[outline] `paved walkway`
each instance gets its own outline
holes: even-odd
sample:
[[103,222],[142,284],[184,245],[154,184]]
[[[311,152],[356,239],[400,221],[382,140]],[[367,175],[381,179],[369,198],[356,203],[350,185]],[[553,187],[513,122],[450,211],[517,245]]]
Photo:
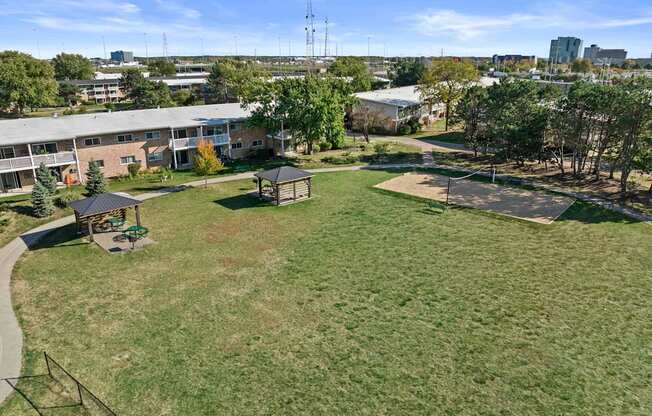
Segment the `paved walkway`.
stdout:
[[[15,264],[24,252],[31,247],[52,230],[74,223],[74,216],[69,216],[54,221],[31,230],[12,241],[0,250],[0,378],[10,378],[20,376],[22,360],[22,332],[20,328],[12,306],[10,285],[12,272]],[[620,213],[652,225],[652,217],[637,212],[621,206],[616,203],[586,194],[571,192],[553,186],[535,183],[512,178],[530,186],[571,196]],[[366,170],[377,170],[428,167],[435,167],[434,163],[425,158],[425,154],[430,152],[438,146],[413,139],[401,139],[409,144],[413,141],[420,143],[419,147],[423,149],[425,165],[405,164],[370,166],[356,166],[314,169],[309,171],[315,173],[321,173]],[[187,188],[203,186],[205,181],[200,180],[169,188],[146,193],[133,197],[143,201],[183,190]],[[245,172],[240,174],[208,179],[209,184],[223,183],[254,178],[254,172]],[[0,404],[11,394],[12,390],[7,384],[0,382]],[[438,168],[459,171],[466,171],[463,169],[438,166]]]

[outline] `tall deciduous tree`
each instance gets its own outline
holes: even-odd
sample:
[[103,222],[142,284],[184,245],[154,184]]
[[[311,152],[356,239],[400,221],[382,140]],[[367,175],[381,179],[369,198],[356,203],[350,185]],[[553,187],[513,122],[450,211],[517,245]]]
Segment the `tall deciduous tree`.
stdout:
[[351,78],[351,86],[354,92],[369,91],[372,87],[372,81],[373,79],[366,64],[362,58],[354,57],[340,57],[328,68],[328,72],[336,77]]
[[65,104],[70,106],[73,102],[77,100],[77,98],[81,91],[79,87],[73,84],[67,82],[63,82],[59,84],[58,95]]
[[175,63],[162,59],[152,61],[148,65],[148,70],[152,76],[156,76],[160,77],[165,76],[172,76],[176,75],[176,68]]
[[14,51],[0,52],[0,105],[3,109],[13,111],[21,116],[27,108],[31,109],[54,103],[57,94],[58,88],[54,75],[54,70],[48,62],[36,59],[26,54]]
[[400,60],[392,74],[393,86],[398,87],[416,85],[423,76],[426,68],[419,58],[414,60]]
[[86,58],[78,54],[72,54],[60,53],[52,60],[56,79],[61,81],[66,80],[86,80],[94,78],[94,69],[92,63]]
[[451,59],[439,59],[433,61],[431,67],[427,69],[420,80],[417,88],[423,100],[431,106],[437,103],[444,103],[446,114],[445,130],[448,131],[449,125],[449,116],[456,103],[462,98],[466,89],[470,86],[472,82],[478,79],[479,75],[474,65],[470,62],[463,60],[459,61]]
[[462,122],[464,126],[464,139],[467,146],[473,149],[476,156],[480,147],[488,147],[488,140],[486,128],[488,104],[488,94],[486,88],[479,86],[474,86],[469,88],[457,105],[451,119],[455,122]]
[[212,141],[202,139],[198,141],[197,146],[196,154],[194,158],[194,162],[193,169],[198,176],[203,176],[205,187],[207,187],[207,176],[218,173],[223,167],[222,162],[218,159]]
[[175,102],[172,98],[169,87],[164,82],[158,82],[146,81],[143,83],[137,84],[135,88],[129,92],[129,96],[133,101],[135,108],[140,109],[162,108],[175,106]]
[[106,193],[107,187],[106,181],[99,165],[96,161],[91,160],[89,164],[89,168],[86,173],[87,181],[85,187],[86,192],[86,196],[91,197],[99,194]]
[[257,83],[264,82],[269,78],[269,74],[252,63],[240,61],[235,61],[226,59],[218,62],[213,65],[207,81],[207,85],[211,101],[217,103],[234,103],[245,99],[245,96],[251,93],[250,91]]

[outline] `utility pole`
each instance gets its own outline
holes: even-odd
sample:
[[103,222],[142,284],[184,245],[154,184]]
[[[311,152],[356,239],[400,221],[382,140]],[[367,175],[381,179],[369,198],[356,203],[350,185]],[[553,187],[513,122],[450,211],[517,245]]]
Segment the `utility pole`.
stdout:
[[315,16],[313,12],[312,2],[311,0],[307,0],[306,11],[306,24],[305,28],[306,36],[306,58],[314,59],[315,53],[315,31],[314,20]]
[[104,59],[107,60],[108,58],[107,54],[106,47],[105,37],[103,35],[102,37],[103,49],[104,55]]
[[168,42],[166,33],[164,31],[163,36],[163,53],[166,61],[167,59],[168,61]]
[[328,17],[326,17],[325,22],[325,40],[324,53],[324,57],[326,57],[329,55],[328,46],[328,36],[329,22]]
[[367,43],[368,49],[367,47],[368,51],[367,50],[368,63],[370,60],[370,40],[371,36],[368,36],[367,39],[368,42]]
[[234,43],[235,51],[234,49],[235,55],[233,56],[237,57],[238,55],[238,35],[235,35],[234,38]]
[[146,59],[146,63],[149,64],[148,44],[147,34],[146,32],[142,35],[144,35],[145,51]]
[[279,35],[278,40],[278,70],[280,75],[282,71],[281,64],[281,58],[282,54],[281,45],[281,38]]

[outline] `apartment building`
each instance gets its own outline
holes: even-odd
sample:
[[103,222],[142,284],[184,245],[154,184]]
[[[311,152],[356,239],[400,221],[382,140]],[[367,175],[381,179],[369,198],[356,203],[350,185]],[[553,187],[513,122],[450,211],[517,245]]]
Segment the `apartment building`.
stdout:
[[249,156],[254,152],[267,151],[271,153],[274,147],[274,137],[267,137],[265,129],[251,128],[245,124],[251,113],[237,104],[212,105],[131,111],[30,119],[0,120],[0,129],[3,133],[0,137],[0,192],[29,189],[35,182],[35,169],[42,163],[51,169],[61,183],[68,178],[76,182],[83,182],[90,162],[95,161],[100,164],[106,177],[114,177],[128,174],[128,165],[139,162],[142,169],[155,169],[163,166],[175,169],[188,169],[192,167],[193,159],[199,139],[211,141],[219,155],[236,159]]
[[620,65],[626,60],[627,56],[627,51],[623,49],[604,49],[600,47],[596,44],[592,44],[590,47],[584,48],[584,59],[589,59],[592,63],[597,64],[611,64]]
[[120,78],[114,79],[75,80],[69,81],[65,81],[78,87],[80,91],[78,98],[84,102],[93,102],[97,104],[102,104],[121,101],[125,99],[126,94]]

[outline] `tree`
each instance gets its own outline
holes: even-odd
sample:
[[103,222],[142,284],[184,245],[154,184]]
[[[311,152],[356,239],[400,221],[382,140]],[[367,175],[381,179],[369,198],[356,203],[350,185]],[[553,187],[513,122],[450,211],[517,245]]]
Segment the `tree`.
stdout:
[[265,128],[273,132],[279,132],[282,120],[285,128],[289,131],[296,143],[304,145],[306,153],[312,154],[314,145],[323,140],[328,141],[334,148],[341,146],[344,136],[344,108],[352,103],[350,86],[346,81],[329,77],[318,77],[309,75],[304,78],[298,79],[285,79],[272,83],[258,83],[245,98],[243,106],[250,109],[252,113],[250,120],[251,124]]
[[36,170],[36,181],[42,184],[52,197],[56,193],[57,189],[57,183],[56,179],[49,168],[47,168],[45,164],[42,162]]
[[457,61],[450,59],[442,59],[438,60],[434,60],[431,67],[426,70],[417,87],[422,98],[431,108],[436,103],[443,103],[445,106],[445,130],[448,131],[449,123],[449,117],[452,109],[459,99],[463,97],[465,91],[470,85],[474,81],[478,79],[479,75],[474,65],[467,61]]
[[52,196],[46,187],[40,182],[36,182],[33,188],[31,198],[34,215],[39,218],[43,218],[48,217],[53,214],[54,210],[54,205],[52,200]]
[[0,107],[6,110],[15,111],[20,117],[27,108],[33,109],[53,103],[57,95],[58,87],[54,75],[54,71],[51,65],[45,61],[36,59],[26,54],[14,51],[0,52]]
[[99,194],[106,193],[107,189],[106,181],[98,163],[92,160],[91,160],[89,164],[89,168],[87,172],[86,171],[87,182],[85,186],[86,192],[86,196],[91,197]]
[[425,69],[425,65],[418,59],[413,60],[403,60],[398,63],[392,75],[393,86],[398,87],[416,85],[423,76]]
[[164,82],[158,82],[146,81],[137,85],[128,95],[133,101],[135,109],[146,109],[172,107],[176,105],[172,97],[169,87]]
[[129,94],[141,85],[146,83],[147,81],[143,75],[139,70],[135,69],[128,69],[122,73],[122,84],[124,85],[125,91]]
[[161,77],[168,76],[172,76],[176,75],[176,67],[174,63],[166,60],[155,60],[150,62],[147,66],[151,76],[156,76]]
[[327,69],[329,73],[336,77],[351,78],[351,86],[354,92],[371,91],[372,83],[372,77],[366,64],[362,58],[354,57],[341,57],[336,59],[334,63]]
[[574,61],[573,62],[571,66],[571,71],[575,73],[588,73],[592,72],[593,68],[593,65],[590,59],[579,59]]
[[196,174],[204,177],[205,187],[207,187],[207,176],[218,173],[223,167],[222,162],[218,159],[212,142],[204,139],[200,139],[197,144],[196,154],[194,158],[194,165],[193,167]]
[[[649,175],[652,175],[652,134],[644,139],[640,145],[636,155],[634,159],[634,167],[642,173]],[[652,181],[649,187],[648,193],[652,195]]]
[[268,73],[262,70],[255,65],[247,62],[229,60],[225,59],[214,64],[211,69],[207,82],[210,100],[215,103],[234,103],[243,100],[258,83],[267,81],[269,77]]
[[388,118],[383,113],[365,106],[356,107],[351,117],[352,117],[353,128],[361,132],[364,138],[366,143],[370,143],[369,137],[372,130]]
[[67,82],[63,82],[59,84],[59,90],[58,95],[63,101],[66,105],[71,106],[73,102],[75,102],[81,91],[79,87],[73,84]]
[[192,91],[187,89],[176,90],[172,95],[172,98],[175,102],[177,106],[188,106],[193,105],[194,101],[195,101],[195,97]]
[[55,74],[55,78],[58,80],[86,80],[94,78],[94,69],[92,63],[86,58],[78,54],[71,54],[61,53],[53,58],[53,63]]
[[463,98],[459,101],[451,118],[455,122],[462,122],[464,125],[464,139],[467,146],[473,149],[476,156],[480,147],[488,147],[486,131],[486,118],[488,102],[488,96],[487,89],[481,86],[473,86],[467,90]]

